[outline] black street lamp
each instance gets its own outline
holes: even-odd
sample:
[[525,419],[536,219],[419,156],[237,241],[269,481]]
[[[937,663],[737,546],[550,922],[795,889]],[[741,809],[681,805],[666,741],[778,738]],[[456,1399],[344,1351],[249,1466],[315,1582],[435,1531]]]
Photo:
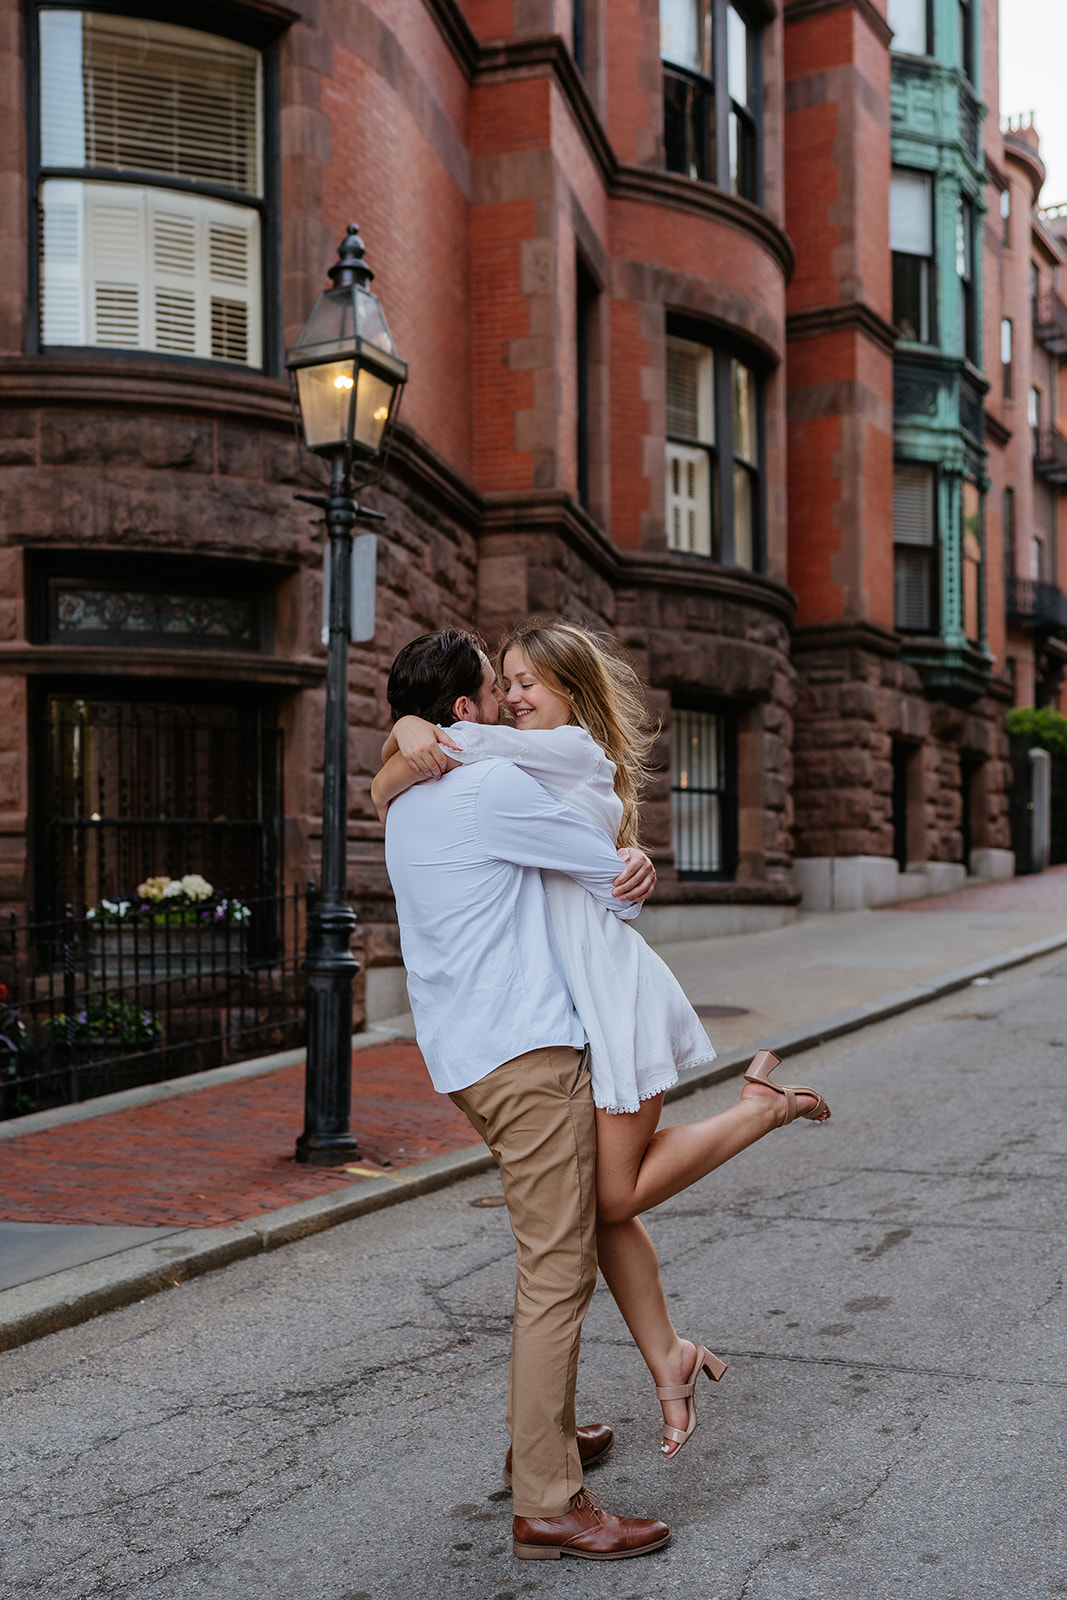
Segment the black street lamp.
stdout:
[[374,275],[364,261],[365,247],[354,223],[339,246],[338,260],[329,271],[334,287],[321,294],[296,345],[287,351],[286,359],[304,446],[331,462],[330,497],[299,496],[325,509],[328,538],[329,622],[320,893],[308,919],[305,971],[307,980],[307,1051],[304,1130],[296,1144],[296,1160],[315,1165],[340,1165],[360,1154],[350,1127],[352,986],[359,965],[349,948],[356,918],[346,898],[346,839],[348,747],[347,688],[351,614],[352,531],[357,520],[382,516],[358,505],[352,494],[352,467],[381,459],[387,449],[408,367],[399,359],[379,301],[367,286]]

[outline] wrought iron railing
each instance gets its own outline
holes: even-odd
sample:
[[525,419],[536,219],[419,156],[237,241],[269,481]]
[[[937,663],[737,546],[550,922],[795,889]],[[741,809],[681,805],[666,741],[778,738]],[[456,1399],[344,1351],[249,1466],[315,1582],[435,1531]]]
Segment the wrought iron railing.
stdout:
[[1009,617],[1035,624],[1067,629],[1067,595],[1054,585],[1036,580],[1014,577],[1009,577],[1007,584],[1007,610]]
[[205,916],[187,908],[176,912],[74,914],[70,907],[59,919],[11,918],[0,929],[0,1119],[13,1117],[199,1071],[297,1045],[304,1039],[304,984],[302,971],[309,892],[294,888],[288,893],[229,902],[220,917],[218,904]]

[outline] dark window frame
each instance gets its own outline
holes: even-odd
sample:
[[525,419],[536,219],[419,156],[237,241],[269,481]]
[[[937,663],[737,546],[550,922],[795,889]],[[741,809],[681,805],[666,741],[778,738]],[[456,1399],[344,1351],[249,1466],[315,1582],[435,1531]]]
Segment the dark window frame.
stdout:
[[596,316],[601,288],[579,251],[576,255],[576,286],[575,303],[576,325],[576,426],[577,494],[579,504],[586,510],[590,510],[590,449],[594,409],[591,404],[590,385],[593,344],[595,340],[594,320]]
[[[278,377],[283,371],[281,304],[281,179],[279,39],[285,24],[203,3],[184,5],[174,0],[152,7],[120,0],[78,4],[76,0],[32,0],[27,14],[27,135],[28,354],[71,354],[156,362],[213,374],[221,370]],[[171,352],[96,345],[44,345],[41,338],[41,186],[49,178],[143,186],[219,199],[259,211],[263,362],[259,366]],[[44,167],[41,158],[40,125],[41,67],[39,17],[46,11],[88,11],[184,27],[246,44],[262,53],[262,128],[263,196],[156,174],[109,169]]]
[[[711,29],[711,76],[661,56],[664,89],[665,169],[713,185],[762,206],[764,198],[764,116],[762,82],[762,38],[764,19],[743,0],[702,0]],[[727,14],[731,5],[746,26],[748,103],[744,107],[730,97],[728,83]],[[730,117],[738,118],[738,180],[736,189],[730,181]],[[671,101],[686,93],[690,107],[676,115]],[[670,137],[671,127],[684,128],[684,149]]]
[[[766,367],[751,351],[731,336],[683,314],[667,313],[666,336],[687,340],[713,352],[714,444],[668,432],[664,441],[704,449],[710,457],[709,488],[712,497],[711,514],[711,555],[698,558],[734,569],[734,502],[733,471],[736,466],[744,467],[753,483],[752,567],[739,569],[763,574],[766,566]],[[729,361],[738,360],[753,373],[756,387],[757,462],[752,464],[739,457],[734,449],[733,408]],[[731,470],[723,470],[728,462]]]
[[[682,789],[676,786],[673,759],[669,776],[672,801],[672,847],[678,879],[683,882],[734,882],[739,864],[739,737],[740,711],[736,703],[700,698],[689,695],[678,695],[671,698],[671,717],[680,712],[709,715],[718,718],[721,742],[719,762],[723,780],[717,789]],[[720,799],[721,832],[720,836],[721,866],[714,870],[683,870],[678,868],[674,829],[673,798],[676,793],[715,793]]]

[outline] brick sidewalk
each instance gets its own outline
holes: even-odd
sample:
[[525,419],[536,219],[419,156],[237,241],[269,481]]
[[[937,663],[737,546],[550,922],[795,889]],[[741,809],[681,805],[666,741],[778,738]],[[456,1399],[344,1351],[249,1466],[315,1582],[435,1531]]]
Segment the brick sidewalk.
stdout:
[[[303,1125],[304,1066],[298,1066],[9,1140],[3,1144],[0,1221],[206,1227],[242,1220],[364,1180],[344,1169],[304,1167],[293,1160],[293,1144]],[[447,1098],[434,1092],[417,1046],[408,1042],[354,1051],[352,1121],[364,1157],[358,1165],[398,1168],[477,1143],[469,1123]]]

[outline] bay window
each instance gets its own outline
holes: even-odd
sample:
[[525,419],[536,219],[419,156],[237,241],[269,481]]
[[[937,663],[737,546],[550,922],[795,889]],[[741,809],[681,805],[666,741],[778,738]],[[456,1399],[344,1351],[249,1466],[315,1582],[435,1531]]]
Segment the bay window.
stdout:
[[161,352],[258,367],[263,363],[262,221],[263,207],[263,66],[260,52],[234,40],[167,23],[88,11],[50,9],[39,12],[39,151],[40,339],[42,346],[76,346]]

